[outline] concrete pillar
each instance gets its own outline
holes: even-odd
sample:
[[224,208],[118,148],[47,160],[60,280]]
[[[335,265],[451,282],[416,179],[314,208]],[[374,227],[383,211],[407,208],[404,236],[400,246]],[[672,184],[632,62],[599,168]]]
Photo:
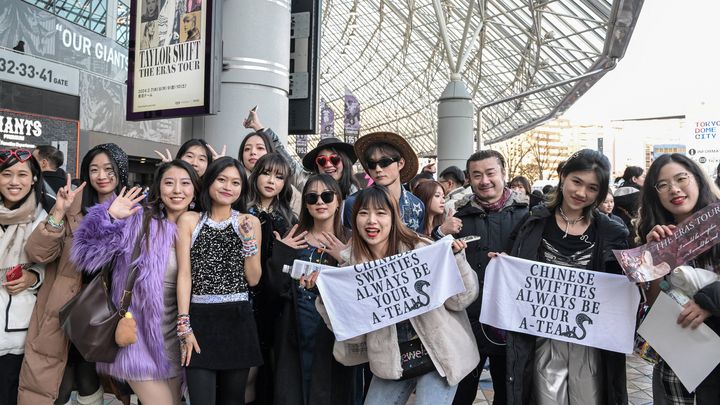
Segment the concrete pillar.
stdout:
[[463,169],[467,159],[474,151],[473,114],[473,106],[469,92],[459,76],[455,74],[439,98],[438,113],[437,151],[438,155],[438,173],[446,168],[453,165]]
[[258,113],[263,124],[272,128],[285,142],[288,128],[288,107],[291,7],[290,0],[223,0],[222,9],[223,60],[225,69],[221,76],[221,93],[220,112],[216,115],[193,118],[193,138],[203,138],[216,148],[227,145],[227,155],[237,157],[239,146],[245,134],[252,132],[243,127],[243,121],[252,107],[258,104]]
[[117,11],[118,7],[118,0],[107,0],[106,7],[107,7],[106,20],[106,31],[105,35],[114,41],[116,40],[117,30],[117,19],[118,15]]

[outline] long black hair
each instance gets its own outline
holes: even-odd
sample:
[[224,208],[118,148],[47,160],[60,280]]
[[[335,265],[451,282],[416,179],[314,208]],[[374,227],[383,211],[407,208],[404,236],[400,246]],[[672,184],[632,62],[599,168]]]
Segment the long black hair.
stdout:
[[[343,199],[350,195],[352,186],[354,185],[359,188],[359,186],[353,174],[352,167],[353,169],[353,164],[347,154],[330,146],[322,149],[323,150],[328,150],[336,154],[340,157],[343,164],[343,168],[340,180],[337,182],[341,191]],[[320,173],[317,164],[313,163],[314,168],[313,172],[317,174]]]
[[[87,183],[83,191],[81,210],[83,214],[87,214],[87,210],[91,207],[99,203],[99,197],[97,191],[91,186],[90,177],[90,164],[95,157],[101,154],[106,154],[113,168],[117,182],[114,192],[117,196],[125,185],[124,183],[128,180],[123,175],[114,157],[105,148],[95,147],[88,152],[83,158],[81,163],[80,178],[81,182]],[[127,167],[127,157],[125,154],[125,167]],[[118,157],[122,159],[124,157]]]
[[229,167],[235,167],[239,172],[241,179],[241,193],[239,198],[233,203],[232,208],[242,213],[246,213],[246,201],[244,197],[247,193],[248,187],[246,172],[241,162],[234,158],[225,156],[217,159],[209,165],[203,177],[203,180],[198,199],[201,211],[210,212],[212,208],[212,200],[209,193],[209,189],[222,171]]
[[[645,180],[648,186],[643,188],[640,195],[640,212],[637,227],[638,237],[641,243],[647,243],[646,237],[655,225],[677,224],[676,218],[662,205],[655,185],[658,181],[659,174],[663,167],[670,163],[676,163],[684,167],[692,176],[698,188],[698,201],[691,211],[696,212],[717,201],[720,197],[716,195],[710,182],[705,175],[701,167],[684,155],[677,153],[660,155],[651,165],[647,172]],[[706,264],[720,259],[720,245],[714,247],[709,251],[699,256],[698,260],[702,263]]]
[[[45,200],[45,195],[44,182],[41,169],[36,159],[31,155],[29,159],[25,161],[27,162],[34,182],[29,191],[24,197],[10,208],[14,210],[20,207],[28,199],[31,194],[34,194],[35,198],[36,204],[42,204],[44,209],[47,211],[52,208],[48,206]],[[7,160],[0,165],[0,173],[20,162],[15,155],[11,155]],[[12,147],[11,151],[17,151],[18,149]]]
[[262,132],[253,132],[246,135],[241,142],[238,153],[238,159],[244,166],[243,157],[243,152],[246,144],[251,137],[255,136],[260,137],[265,145],[266,150],[268,154],[276,152],[272,142],[266,134]]
[[592,218],[593,212],[605,199],[608,193],[610,176],[610,163],[607,157],[600,152],[589,149],[582,149],[571,156],[562,166],[559,171],[560,179],[554,192],[550,196],[547,205],[551,212],[561,206],[564,198],[562,191],[562,183],[571,172],[593,171],[596,174],[599,188],[597,196],[594,202],[588,206],[583,208],[582,215],[588,219]]
[[202,147],[206,153],[207,163],[209,166],[213,161],[213,156],[212,152],[209,147],[207,142],[205,140],[193,138],[189,140],[182,144],[177,153],[175,159],[181,159],[183,156],[191,147],[198,146]]
[[284,184],[278,195],[274,198],[269,208],[277,212],[286,220],[288,224],[292,224],[294,216],[290,207],[292,196],[292,188],[290,180],[291,172],[291,167],[284,157],[277,153],[268,153],[259,159],[250,175],[249,180],[248,207],[259,205],[261,201],[261,195],[257,186],[257,181],[260,175],[267,172],[276,172],[281,173],[284,177]]
[[628,166],[625,170],[622,177],[624,181],[623,185],[628,186],[632,184],[638,184],[632,180],[634,176],[636,178],[641,176],[644,171],[644,169],[640,167],[636,166]]
[[335,213],[333,224],[333,232],[341,241],[346,242],[347,238],[346,231],[342,224],[340,209],[342,208],[343,196],[339,184],[332,176],[325,174],[315,174],[308,177],[302,191],[302,201],[297,232],[298,234],[304,231],[311,231],[314,225],[314,219],[310,214],[307,204],[306,197],[311,186],[320,183],[327,189],[331,191],[335,194],[335,198],[338,204],[338,209]]
[[[193,185],[194,191],[194,200],[198,200],[198,194],[200,190],[200,179],[193,167],[188,163],[179,159],[176,159],[169,162],[163,163],[156,169],[154,176],[154,181],[149,190],[145,203],[143,214],[142,231],[144,235],[149,235],[149,230],[151,219],[160,220],[166,217],[166,213],[161,200],[161,183],[163,174],[173,167],[185,170],[188,174]],[[150,241],[147,237],[147,248],[150,248]]]

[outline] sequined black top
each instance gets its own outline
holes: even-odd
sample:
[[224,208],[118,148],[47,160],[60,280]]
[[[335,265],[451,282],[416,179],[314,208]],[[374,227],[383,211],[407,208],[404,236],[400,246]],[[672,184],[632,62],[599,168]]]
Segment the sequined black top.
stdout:
[[244,258],[242,252],[242,240],[240,236],[238,220],[239,213],[233,210],[230,218],[218,223],[209,218],[206,213],[203,213],[193,233],[192,242],[190,250],[192,286],[192,295],[218,295],[246,293],[248,288],[244,270]]

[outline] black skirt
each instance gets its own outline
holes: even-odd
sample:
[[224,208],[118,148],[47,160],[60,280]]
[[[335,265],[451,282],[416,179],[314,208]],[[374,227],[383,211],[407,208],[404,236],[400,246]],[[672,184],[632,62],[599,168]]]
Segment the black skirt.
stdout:
[[250,301],[211,304],[203,304],[191,303],[189,311],[193,332],[202,353],[193,352],[189,367],[216,370],[225,370],[249,368],[263,364],[257,330]]

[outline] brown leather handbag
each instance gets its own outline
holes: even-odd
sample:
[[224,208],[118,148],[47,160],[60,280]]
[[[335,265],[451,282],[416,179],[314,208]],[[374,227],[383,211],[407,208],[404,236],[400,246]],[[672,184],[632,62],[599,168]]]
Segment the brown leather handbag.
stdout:
[[[59,312],[59,321],[68,338],[74,345],[86,361],[112,363],[116,357],[119,347],[115,341],[115,332],[119,321],[125,314],[131,302],[132,291],[137,275],[137,266],[133,266],[128,276],[120,303],[120,307],[116,308],[112,301],[109,285],[115,261],[114,260],[104,266],[92,281],[77,295],[62,307]],[[134,262],[139,254],[140,241],[139,237],[130,263]]]

